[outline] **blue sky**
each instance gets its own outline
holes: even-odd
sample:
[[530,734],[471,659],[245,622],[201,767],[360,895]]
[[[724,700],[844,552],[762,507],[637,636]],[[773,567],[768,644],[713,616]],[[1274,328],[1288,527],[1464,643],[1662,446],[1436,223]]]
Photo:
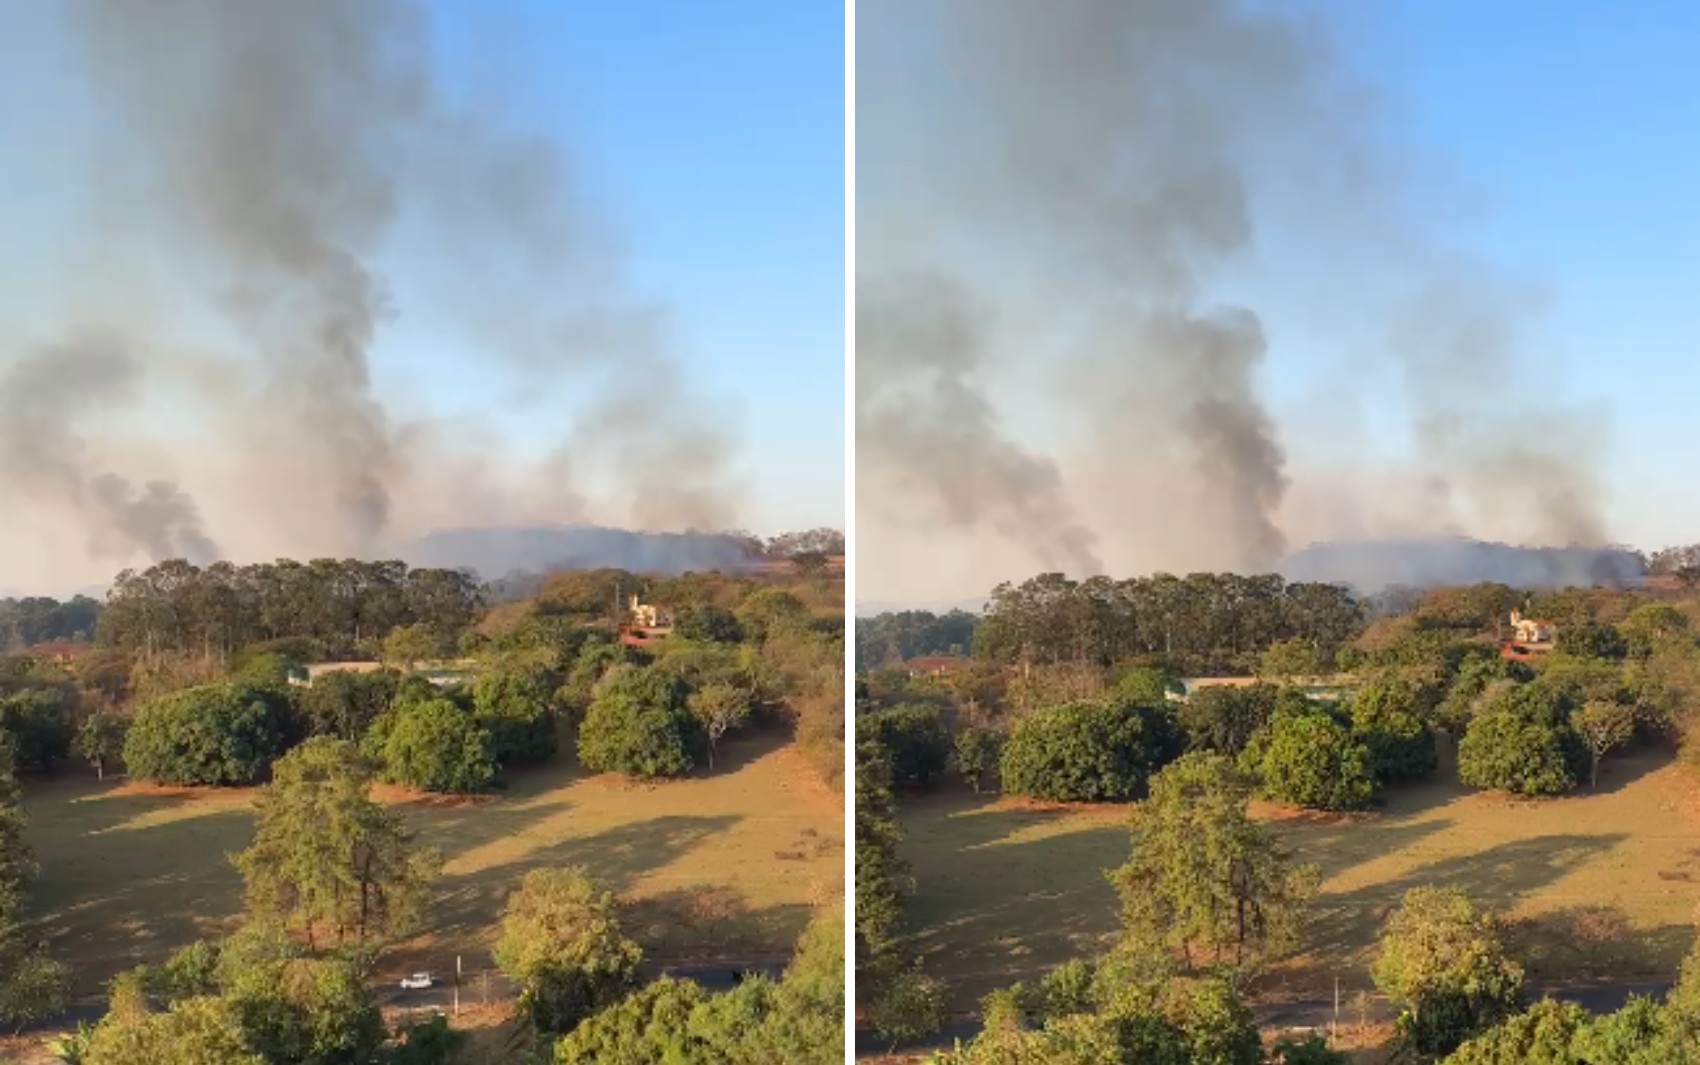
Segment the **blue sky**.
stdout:
[[1640,547],[1700,540],[1700,494],[1691,489],[1700,440],[1691,430],[1693,397],[1700,393],[1700,320],[1693,311],[1700,284],[1700,85],[1692,57],[1700,43],[1700,6],[1669,0],[1601,4],[1580,0],[1495,0],[1491,2],[1396,0],[1364,4],[1333,0],[1341,51],[1358,75],[1380,89],[1384,105],[1419,151],[1439,162],[1468,199],[1472,213],[1446,233],[1448,243],[1480,254],[1545,291],[1546,303],[1530,323],[1529,348],[1570,399],[1598,405],[1609,426],[1607,466],[1614,532]]
[[[687,368],[691,387],[725,406],[750,495],[743,524],[759,532],[822,524],[843,525],[843,172],[843,10],[833,3],[738,0],[710,5],[673,0],[472,3],[465,0],[427,0],[438,83],[456,103],[496,102],[502,129],[545,136],[563,147],[628,253],[631,291],[668,309],[670,349]],[[51,335],[79,300],[73,263],[88,264],[88,243],[75,254],[60,247],[71,226],[90,232],[76,198],[95,138],[76,70],[47,5],[40,5],[0,45],[0,57],[24,91],[0,93],[0,150],[9,158],[9,196],[0,197],[0,228],[12,250],[0,255],[0,316],[28,335]],[[430,301],[413,283],[431,264],[407,261],[408,243],[398,238],[380,264],[394,291],[397,317],[381,331],[371,356],[380,392],[396,389],[429,413],[481,416],[523,446],[541,450],[559,437],[563,410],[539,405],[517,411],[479,369],[479,354],[437,327]]]

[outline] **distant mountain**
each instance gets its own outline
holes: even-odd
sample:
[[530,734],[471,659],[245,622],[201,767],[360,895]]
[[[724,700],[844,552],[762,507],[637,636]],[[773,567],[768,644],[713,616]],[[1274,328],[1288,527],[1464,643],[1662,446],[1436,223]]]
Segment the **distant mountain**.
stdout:
[[489,581],[518,572],[539,572],[558,569],[620,568],[634,572],[673,575],[689,571],[728,570],[748,565],[744,542],[733,536],[713,533],[663,533],[641,532],[588,525],[561,525],[523,528],[456,529],[433,532],[402,548],[401,557],[415,567],[470,568]]
[[942,615],[958,609],[978,616],[984,611],[987,601],[982,598],[950,602],[901,602],[888,600],[880,601],[858,601],[854,607],[856,617],[871,617],[886,613],[897,613],[907,611],[919,611]]
[[1459,538],[1419,540],[1318,543],[1288,555],[1276,568],[1289,581],[1342,583],[1369,595],[1391,586],[1430,587],[1496,582],[1520,588],[1555,587],[1635,583],[1646,576],[1645,562],[1639,554],[1623,548],[1529,547]]

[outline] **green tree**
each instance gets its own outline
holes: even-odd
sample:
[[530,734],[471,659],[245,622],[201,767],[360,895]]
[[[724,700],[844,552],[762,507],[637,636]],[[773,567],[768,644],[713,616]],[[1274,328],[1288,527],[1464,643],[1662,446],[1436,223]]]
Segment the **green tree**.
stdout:
[[909,868],[897,851],[902,831],[895,817],[895,803],[892,793],[889,755],[876,739],[858,735],[856,749],[854,840],[856,961],[859,972],[871,978],[858,981],[858,990],[865,992],[891,952],[902,917],[903,901],[909,886]]
[[686,687],[680,680],[652,668],[626,667],[607,677],[588,708],[578,739],[579,760],[588,769],[648,778],[684,775],[693,767],[701,733],[686,704]]
[[69,973],[66,967],[48,957],[34,934],[24,924],[22,910],[37,870],[36,858],[25,836],[26,824],[14,771],[13,741],[10,736],[0,732],[0,1023],[16,1027],[58,1012],[66,1000]]
[[999,762],[1005,737],[1000,730],[970,726],[963,729],[957,734],[955,745],[956,764],[963,778],[968,781],[976,795],[981,794],[985,776],[996,768]]
[[1594,1017],[1579,1006],[1547,999],[1467,1040],[1445,1059],[1446,1065],[1598,1065],[1628,1065],[1627,1059],[1620,1057],[1608,1059],[1582,1056],[1576,1049],[1592,1025]]
[[633,987],[642,952],[636,943],[623,936],[613,895],[596,887],[581,868],[569,867],[533,869],[509,898],[494,953],[498,966],[522,988],[522,1003],[541,1030],[569,1032],[585,1018],[620,998]]
[[858,716],[856,723],[857,732],[878,740],[889,754],[894,783],[911,783],[924,786],[945,770],[951,750],[951,741],[940,708],[922,703],[906,703]]
[[1559,628],[1555,642],[1555,650],[1560,653],[1586,658],[1622,659],[1629,650],[1623,637],[1613,627],[1592,622],[1586,623],[1565,625]]
[[1626,744],[1634,737],[1637,723],[1636,708],[1632,705],[1609,700],[1589,700],[1576,711],[1570,720],[1586,742],[1590,753],[1590,788],[1597,788],[1599,764],[1607,753]]
[[363,746],[381,765],[384,778],[392,782],[430,792],[466,794],[484,791],[493,782],[498,768],[493,754],[490,733],[477,722],[471,713],[447,696],[433,694],[402,698],[373,725]]
[[1352,702],[1351,721],[1353,733],[1368,749],[1374,773],[1383,782],[1426,776],[1438,766],[1438,756],[1435,737],[1428,723],[1430,715],[1427,692],[1422,686],[1401,674],[1388,672],[1371,680],[1358,690]]
[[1472,1034],[1486,1029],[1517,1010],[1522,1002],[1523,969],[1508,956],[1497,917],[1475,906],[1464,892],[1452,888],[1420,887],[1409,890],[1386,926],[1371,973],[1378,988],[1401,1008],[1400,1032],[1420,1053],[1447,1054]]
[[491,735],[492,754],[499,766],[544,762],[554,756],[558,748],[557,720],[552,698],[555,685],[547,672],[535,669],[498,667],[484,672],[472,683],[471,692],[476,721]]
[[340,670],[328,672],[314,679],[311,685],[298,691],[297,702],[306,733],[311,736],[330,736],[356,742],[361,740],[374,722],[387,710],[396,697],[401,681],[401,674],[391,668],[367,672]]
[[1367,807],[1376,790],[1368,750],[1325,711],[1317,710],[1305,714],[1279,714],[1270,725],[1271,733],[1257,766],[1266,794],[1280,801],[1322,810],[1349,810]]
[[269,1065],[265,1058],[253,1047],[235,1006],[218,997],[201,997],[178,1002],[165,1012],[123,1021],[104,1020],[92,1034],[81,1065],[135,1065],[144,1061],[153,1065]]
[[754,592],[743,600],[736,609],[736,617],[747,639],[762,644],[783,632],[805,625],[808,618],[808,609],[794,594],[777,588],[764,588]]
[[732,644],[740,642],[744,636],[736,614],[722,607],[707,605],[681,607],[674,615],[674,637],[686,640]]
[[1491,700],[1471,721],[1458,749],[1459,779],[1467,785],[1528,796],[1556,795],[1572,790],[1589,768],[1590,758],[1586,743],[1570,723],[1568,707],[1557,693],[1537,682],[1513,687]]
[[130,774],[169,785],[247,785],[258,781],[281,748],[281,715],[276,704],[263,691],[230,685],[207,685],[180,690],[143,704],[136,712],[124,740],[123,758]]
[[398,627],[390,632],[383,640],[383,658],[385,662],[400,669],[410,671],[422,663],[440,657],[443,643],[431,626],[421,623]]
[[1193,693],[1180,708],[1179,720],[1193,747],[1238,757],[1255,734],[1267,724],[1274,711],[1279,689],[1272,685],[1258,684],[1250,687],[1207,687]]
[[253,843],[234,859],[244,878],[250,919],[277,922],[313,941],[318,934],[330,933],[337,941],[392,937],[412,930],[424,907],[426,891],[441,861],[435,853],[417,846],[400,817],[368,798],[376,767],[349,742],[325,736],[308,740],[275,763],[273,778],[256,799],[257,822]]
[[1278,682],[1286,679],[1317,676],[1325,672],[1324,664],[1315,646],[1303,639],[1285,639],[1272,644],[1264,651],[1259,660],[1258,675]]
[[1179,954],[1188,968],[1207,962],[1248,971],[1296,947],[1306,906],[1316,890],[1317,876],[1314,868],[1294,865],[1271,831],[1247,814],[1252,784],[1225,755],[1195,751],[1181,757],[1151,779],[1150,796],[1136,811],[1132,859],[1110,875],[1121,897],[1123,921],[1129,943]]
[[1125,801],[1141,795],[1150,774],[1175,755],[1179,737],[1165,711],[1156,708],[1101,702],[1078,702],[1039,711],[1018,721],[1000,753],[1000,775],[1004,792],[1052,801]]
[[129,720],[117,714],[107,711],[98,711],[88,715],[78,727],[74,742],[77,753],[88,761],[97,771],[97,779],[103,780],[106,768],[121,759]]
[[870,1013],[870,1019],[876,1031],[890,1040],[893,1051],[902,1042],[914,1040],[938,1031],[942,1026],[944,1018],[945,988],[942,982],[914,966],[903,970],[885,983],[876,994]]
[[70,700],[65,690],[58,687],[28,687],[10,694],[0,695],[0,728],[12,736],[18,766],[26,768],[50,771],[67,757],[71,748],[74,729],[71,721]]
[[687,708],[699,724],[707,743],[708,768],[713,769],[715,750],[720,739],[729,732],[745,725],[750,720],[752,709],[748,691],[728,683],[713,683],[691,693],[687,699]]

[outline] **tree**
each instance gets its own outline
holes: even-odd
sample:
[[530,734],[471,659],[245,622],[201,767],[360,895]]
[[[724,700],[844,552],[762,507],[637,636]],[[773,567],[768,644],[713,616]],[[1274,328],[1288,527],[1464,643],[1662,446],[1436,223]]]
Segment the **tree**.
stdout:
[[1188,736],[1192,747],[1237,756],[1258,730],[1265,726],[1273,713],[1279,689],[1272,685],[1259,684],[1251,687],[1207,687],[1192,694],[1181,707],[1178,720]]
[[894,783],[911,783],[924,786],[946,769],[951,749],[951,741],[939,707],[922,703],[906,703],[858,716],[856,723],[857,733],[878,740],[889,754]]
[[547,672],[528,668],[500,667],[483,672],[473,683],[471,690],[475,720],[491,735],[492,755],[499,766],[544,762],[555,755],[558,747],[557,720],[552,699],[554,686]]
[[1572,722],[1587,743],[1590,754],[1590,788],[1597,788],[1599,763],[1607,753],[1629,742],[1634,736],[1637,723],[1637,715],[1635,706],[1609,700],[1589,700],[1580,707],[1572,717]]
[[1692,647],[1688,617],[1670,603],[1654,602],[1637,606],[1617,627],[1629,655],[1639,659],[1647,658],[1662,646],[1686,641]]
[[1121,802],[1136,797],[1144,790],[1149,775],[1177,753],[1178,733],[1162,709],[1103,702],[1078,702],[1039,711],[1019,720],[1000,753],[1000,775],[1004,792],[1051,801]]
[[958,770],[970,784],[975,794],[981,794],[985,776],[998,766],[1004,741],[1004,734],[997,730],[970,726],[961,730],[956,737],[955,753]]
[[268,1065],[265,1058],[253,1048],[234,1005],[218,997],[200,997],[173,1004],[168,1011],[124,1021],[105,1020],[93,1031],[81,1065],[134,1065],[140,1061],[163,1065]]
[[73,734],[68,695],[62,687],[31,687],[0,697],[0,728],[12,736],[18,766],[49,772],[69,755]]
[[662,977],[582,1021],[555,1044],[552,1059],[555,1065],[642,1065],[668,1061],[689,1062],[695,1065],[733,1065],[736,1059],[727,1056],[725,1042],[736,1042],[736,1036],[721,1030],[719,1039],[704,1038],[696,1029],[710,1008],[711,996],[697,983]]
[[[891,950],[902,917],[903,901],[909,885],[908,867],[897,851],[902,831],[896,820],[889,755],[877,739],[859,733],[856,743],[854,839],[856,961],[860,972],[873,970]],[[857,984],[865,990],[865,981]]]
[[731,684],[714,682],[694,692],[687,697],[687,707],[698,722],[707,741],[708,768],[713,769],[716,744],[725,734],[746,724],[750,718],[752,709],[748,692]]
[[77,731],[74,742],[77,753],[88,761],[97,770],[97,779],[104,780],[105,767],[121,758],[129,721],[120,715],[107,711],[97,711],[84,718]]
[[878,991],[871,1010],[871,1021],[876,1031],[891,1040],[891,1050],[904,1041],[913,1040],[938,1031],[944,1020],[945,988],[939,980],[926,974],[916,966],[901,971]]
[[782,632],[806,624],[808,613],[807,607],[792,593],[776,588],[763,588],[749,595],[736,609],[736,617],[747,638],[761,644]]
[[579,761],[588,769],[646,778],[681,776],[693,767],[701,733],[686,704],[686,686],[676,678],[650,667],[625,667],[607,677],[591,703],[578,736]]
[[694,605],[680,608],[674,615],[674,637],[685,640],[732,644],[740,642],[744,636],[736,614],[726,608],[710,605]]
[[1375,786],[1368,749],[1354,738],[1325,711],[1317,710],[1304,714],[1278,714],[1270,726],[1272,732],[1256,767],[1266,792],[1272,798],[1297,805],[1324,810],[1347,810],[1364,808],[1374,796]]
[[1122,899],[1122,918],[1130,945],[1179,953],[1189,969],[1206,960],[1246,972],[1296,946],[1304,912],[1317,884],[1315,869],[1293,864],[1270,830],[1247,814],[1252,783],[1224,755],[1196,751],[1181,757],[1151,779],[1150,796],[1136,811],[1132,859],[1110,875]]
[[1326,671],[1316,647],[1306,640],[1290,638],[1273,643],[1263,653],[1259,661],[1258,676],[1278,682],[1287,679],[1318,676]]
[[1590,757],[1586,743],[1569,722],[1568,708],[1559,695],[1539,682],[1515,686],[1492,700],[1471,721],[1458,749],[1459,780],[1473,787],[1502,790],[1526,796],[1556,795],[1572,790],[1588,770]]
[[15,1027],[55,1013],[63,1005],[68,988],[68,969],[47,956],[34,935],[27,930],[21,912],[37,870],[35,856],[25,836],[26,825],[14,771],[13,741],[10,736],[0,732],[0,1023]]
[[1425,776],[1437,767],[1438,755],[1434,734],[1427,723],[1431,705],[1423,687],[1401,674],[1389,672],[1371,680],[1357,691],[1351,707],[1352,734],[1368,748],[1372,768],[1377,779],[1384,782]]
[[1629,652],[1623,637],[1613,627],[1592,622],[1566,625],[1558,630],[1555,646],[1557,652],[1584,658],[1622,659]]
[[350,742],[318,736],[297,747],[275,764],[273,778],[256,799],[257,822],[253,843],[234,860],[244,877],[249,918],[260,922],[274,921],[313,942],[317,933],[328,930],[338,942],[401,935],[414,927],[425,903],[425,891],[440,864],[437,854],[419,847],[399,817],[367,797],[376,769]]
[[447,696],[432,694],[402,698],[374,724],[363,746],[381,764],[383,776],[390,782],[426,791],[457,794],[477,793],[488,788],[498,772],[489,731],[478,724],[471,713]]
[[136,712],[124,741],[123,758],[131,774],[162,783],[181,785],[246,785],[256,782],[282,747],[281,715],[273,697],[257,690],[231,685],[206,685],[177,691],[145,703]]
[[[1470,1038],[1445,1059],[1446,1065],[1595,1065],[1628,1065],[1629,1055],[1607,1057],[1583,1056],[1576,1049],[1588,1034],[1595,1018],[1580,1006],[1545,999],[1524,1012]],[[1665,1059],[1660,1056],[1637,1057],[1633,1060],[1655,1063]],[[1637,1049],[1644,1052],[1653,1049],[1644,1042]]]
[[431,628],[424,624],[414,624],[395,628],[385,638],[383,644],[383,660],[399,669],[411,671],[420,663],[437,658],[441,650],[441,640]]
[[401,674],[391,668],[366,672],[347,670],[330,671],[314,679],[310,686],[299,690],[298,707],[307,734],[313,736],[330,736],[356,742],[361,740],[374,722],[389,708],[400,687]]
[[1483,1030],[1521,1007],[1524,970],[1506,952],[1499,923],[1493,914],[1477,908],[1463,892],[1453,888],[1421,887],[1409,890],[1386,926],[1371,973],[1377,987],[1401,1008],[1400,1031],[1422,1054],[1449,1054],[1470,1034]]
[[642,954],[637,944],[622,935],[613,894],[598,889],[580,867],[534,869],[526,874],[518,890],[509,897],[494,954],[499,968],[522,988],[522,1003],[540,1029],[564,1033],[632,989]]

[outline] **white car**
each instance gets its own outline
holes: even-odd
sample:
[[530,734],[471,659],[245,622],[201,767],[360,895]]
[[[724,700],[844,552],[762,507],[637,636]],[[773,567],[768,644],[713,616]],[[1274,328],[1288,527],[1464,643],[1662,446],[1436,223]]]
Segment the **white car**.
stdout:
[[400,984],[401,989],[423,989],[432,987],[434,982],[430,974],[425,972],[418,972],[401,979]]

